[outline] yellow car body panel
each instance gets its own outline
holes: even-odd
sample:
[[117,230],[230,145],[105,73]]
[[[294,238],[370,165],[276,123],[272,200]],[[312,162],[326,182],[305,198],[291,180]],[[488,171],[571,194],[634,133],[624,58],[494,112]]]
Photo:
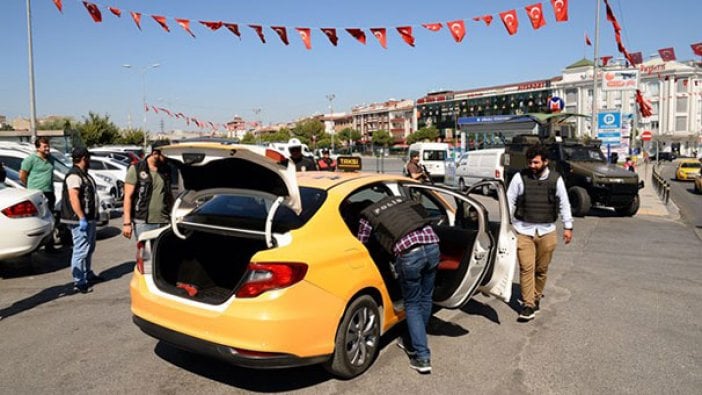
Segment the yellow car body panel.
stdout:
[[[700,170],[699,161],[695,159],[689,159],[678,162],[678,166],[676,170],[676,180],[689,181],[694,180],[697,175],[700,174]],[[693,164],[699,165],[696,167],[686,167],[683,165],[688,165]]]

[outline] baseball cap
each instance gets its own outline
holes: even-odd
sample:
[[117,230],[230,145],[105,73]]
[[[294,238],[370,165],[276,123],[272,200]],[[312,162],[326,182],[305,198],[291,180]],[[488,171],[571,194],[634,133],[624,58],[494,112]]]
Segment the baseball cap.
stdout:
[[84,147],[79,147],[74,147],[72,151],[72,155],[71,155],[73,160],[79,160],[82,158],[90,155],[89,151]]

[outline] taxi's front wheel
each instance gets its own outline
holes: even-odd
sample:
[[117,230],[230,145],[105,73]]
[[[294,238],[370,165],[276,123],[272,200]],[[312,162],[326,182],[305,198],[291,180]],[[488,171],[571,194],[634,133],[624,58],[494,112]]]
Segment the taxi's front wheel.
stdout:
[[337,330],[334,353],[325,367],[328,371],[337,377],[344,379],[349,379],[363,373],[372,363],[378,354],[380,335],[380,318],[378,306],[374,299],[366,294],[355,299],[348,307]]

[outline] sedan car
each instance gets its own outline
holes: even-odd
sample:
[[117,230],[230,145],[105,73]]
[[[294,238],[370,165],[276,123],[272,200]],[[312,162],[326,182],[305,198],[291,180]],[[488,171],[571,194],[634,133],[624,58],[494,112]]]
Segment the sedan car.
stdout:
[[53,226],[53,217],[43,193],[37,190],[29,190],[11,187],[0,181],[0,260],[18,257],[33,252],[38,248],[50,237]]
[[356,237],[361,210],[387,196],[406,196],[420,201],[432,217],[432,226],[440,237],[441,260],[436,277],[434,300],[438,308],[459,309],[478,291],[509,301],[516,262],[516,239],[511,227],[504,187],[497,181],[484,181],[497,192],[488,209],[477,197],[437,186],[421,184],[399,175],[352,172],[296,172],[293,164],[279,151],[265,147],[192,143],[162,147],[168,158],[181,162],[179,183],[182,191],[174,205],[170,226],[141,234],[137,249],[137,263],[130,284],[132,319],[145,333],[182,349],[219,358],[243,367],[278,368],[321,363],[336,377],[351,378],[367,370],[378,355],[381,335],[406,318],[401,292],[392,268],[393,257],[387,255],[374,240],[364,245]]
[[702,163],[696,159],[684,159],[679,162],[676,169],[675,176],[676,180],[686,181],[690,181],[694,180],[695,176],[700,173],[702,167]]
[[702,194],[702,170],[695,176],[694,181],[694,192],[698,194]]

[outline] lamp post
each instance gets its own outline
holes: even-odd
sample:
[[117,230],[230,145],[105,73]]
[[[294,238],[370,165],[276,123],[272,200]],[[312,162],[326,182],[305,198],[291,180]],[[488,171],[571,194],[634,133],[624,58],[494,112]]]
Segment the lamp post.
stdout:
[[27,28],[28,42],[28,65],[30,100],[30,126],[31,142],[34,143],[37,137],[36,126],[35,90],[34,83],[33,47],[32,42],[31,15],[31,1],[27,0],[26,3]]
[[[260,128],[261,124],[261,121],[259,115],[262,111],[262,108],[258,107],[252,109],[256,117],[256,122],[258,125],[256,126]],[[260,130],[257,131],[255,128],[256,143],[260,145],[261,144],[260,135]]]
[[334,141],[334,136],[335,134],[333,118],[333,111],[332,102],[335,98],[335,94],[330,94],[326,95],[326,97],[329,101],[330,117],[329,121],[330,121],[332,126],[331,129],[331,149],[333,152],[335,148]]
[[[146,72],[150,69],[160,67],[160,63],[156,63],[143,67],[140,71],[142,83],[142,103],[144,114],[143,118],[144,148],[146,148],[148,139],[147,121],[146,100]],[[130,64],[123,64],[122,67],[131,69],[135,68]]]

